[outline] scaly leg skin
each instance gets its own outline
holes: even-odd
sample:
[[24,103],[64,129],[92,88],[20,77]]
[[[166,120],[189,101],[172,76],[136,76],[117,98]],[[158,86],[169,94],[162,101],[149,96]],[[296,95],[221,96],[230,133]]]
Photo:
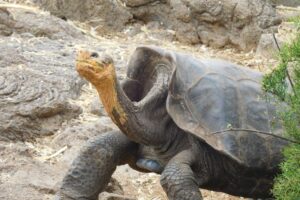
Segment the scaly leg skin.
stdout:
[[199,190],[199,186],[192,170],[191,167],[193,161],[193,157],[191,151],[186,150],[181,152],[169,161],[164,170],[161,176],[161,181],[160,179],[161,184],[169,199],[170,200],[202,200],[202,196]]
[[61,187],[56,196],[56,200],[97,200],[100,192],[104,190],[110,179],[112,174],[115,170],[117,165],[123,164],[130,162],[137,149],[137,144],[131,141],[119,131],[112,131],[101,135],[91,141],[81,150],[80,154],[73,162],[71,167],[64,178]]

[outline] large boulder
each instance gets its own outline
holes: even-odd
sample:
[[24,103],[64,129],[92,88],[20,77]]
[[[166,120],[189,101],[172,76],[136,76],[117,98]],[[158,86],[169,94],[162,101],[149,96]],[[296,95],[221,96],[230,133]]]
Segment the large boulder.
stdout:
[[20,34],[24,33],[28,34],[29,32],[32,36],[39,37],[47,37],[51,39],[65,39],[80,38],[83,36],[81,32],[69,24],[65,21],[56,17],[49,15],[49,13],[43,12],[33,8],[28,7],[20,8],[14,8],[7,3],[7,8],[0,8],[0,35],[7,36],[11,35],[12,33],[16,33]]
[[213,0],[209,1],[203,0],[169,0],[168,3],[157,3],[156,5],[135,7],[130,9],[135,18],[147,23],[150,21],[159,21],[164,28],[176,30],[177,39],[181,41],[193,44],[200,42],[215,47],[223,47],[228,45],[236,47],[242,50],[250,50],[256,47],[262,33],[276,31],[277,25],[281,24],[281,19],[277,16],[275,8],[266,0],[223,0],[225,1]]
[[[64,21],[48,15],[41,14],[31,11],[19,9],[0,9],[0,15],[1,19],[0,26],[2,29],[0,37],[0,140],[33,140],[37,137],[53,134],[60,126],[65,121],[73,118],[77,116],[82,112],[79,106],[70,103],[70,99],[75,99],[79,96],[81,86],[85,83],[78,76],[74,69],[75,51],[72,41],[82,36],[80,32],[74,29]],[[11,37],[5,36],[15,34]]]
[[7,9],[4,8],[0,8],[0,37],[1,35],[4,36],[10,36],[13,32],[13,31],[11,27],[14,26],[15,21],[13,19],[10,13]]
[[112,0],[84,0],[86,1],[78,0],[37,0],[36,3],[44,9],[49,11],[53,14],[61,18],[66,19],[70,19],[85,22],[97,28],[98,32],[109,34],[108,33],[116,31],[121,31],[128,22],[132,19],[132,15],[126,10],[125,6],[118,1]]
[[226,46],[233,46],[243,50],[255,49],[262,33],[276,32],[278,26],[282,20],[277,16],[275,7],[267,0],[226,0],[222,1],[216,0],[159,0],[161,1],[145,0],[140,1],[132,0],[121,0],[123,4],[118,1],[108,0],[90,0],[86,1],[56,0],[38,0],[39,4],[45,9],[58,16],[87,22],[93,26],[97,32],[104,33],[114,34],[124,30],[127,24],[137,23],[144,24],[159,24],[157,28],[169,30],[174,30],[177,40],[185,43],[194,44],[200,43],[219,48]]
[[276,38],[276,36],[272,34],[263,34],[260,39],[258,46],[256,50],[256,55],[257,57],[268,58],[276,58],[279,52],[279,50],[283,43],[284,42]]

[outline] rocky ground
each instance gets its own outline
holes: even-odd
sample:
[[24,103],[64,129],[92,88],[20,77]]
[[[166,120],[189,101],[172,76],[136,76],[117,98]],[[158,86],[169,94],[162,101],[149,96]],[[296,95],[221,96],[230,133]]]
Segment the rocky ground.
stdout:
[[[130,26],[121,36],[117,34],[102,36],[89,24],[77,21],[65,21],[35,7],[31,1],[25,2],[27,6],[0,1],[0,156],[0,199],[11,200],[40,200],[52,199],[65,172],[81,147],[85,144],[87,140],[97,135],[116,128],[107,116],[97,98],[96,93],[92,86],[78,76],[74,68],[74,57],[78,49],[91,49],[109,54],[114,58],[117,69],[118,79],[123,80],[126,70],[126,63],[136,47],[142,45],[157,45],[169,49],[191,54],[196,57],[215,57],[225,59],[262,72],[269,72],[276,64],[276,60],[268,53],[267,58],[262,57],[254,51],[244,52],[229,48],[221,49],[214,49],[201,44],[185,45],[174,39],[174,31],[158,30],[153,31],[149,26],[142,26],[137,34],[130,34]],[[120,166],[113,175],[114,179],[106,193],[101,195],[98,199],[116,199],[163,200],[167,199],[159,183],[159,176],[154,174],[144,174],[134,171],[127,166]],[[278,41],[286,41],[291,38],[295,29],[290,23],[285,22],[279,27]],[[207,191],[203,191],[204,200],[222,199],[226,200],[243,199],[238,197],[233,197],[226,194]],[[285,16],[293,15],[300,11],[292,9],[292,11],[281,11]]]

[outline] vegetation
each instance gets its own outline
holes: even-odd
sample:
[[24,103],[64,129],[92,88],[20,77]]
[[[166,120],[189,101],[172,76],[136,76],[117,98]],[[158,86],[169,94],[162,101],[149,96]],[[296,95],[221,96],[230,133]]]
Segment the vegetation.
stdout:
[[[273,72],[265,76],[263,82],[264,89],[278,96],[280,99],[285,101],[290,107],[282,113],[282,119],[286,131],[286,136],[298,142],[292,144],[284,150],[284,161],[280,166],[282,172],[275,180],[275,184],[272,192],[277,200],[300,200],[300,125],[299,127],[300,119],[300,34],[299,32],[295,39],[291,44],[287,44],[280,50],[279,57],[280,64]],[[289,20],[294,22],[298,29],[300,29],[300,16]]]
[[300,28],[300,16],[297,16],[293,17],[287,20],[290,22],[293,22],[296,26],[297,30],[298,29]]

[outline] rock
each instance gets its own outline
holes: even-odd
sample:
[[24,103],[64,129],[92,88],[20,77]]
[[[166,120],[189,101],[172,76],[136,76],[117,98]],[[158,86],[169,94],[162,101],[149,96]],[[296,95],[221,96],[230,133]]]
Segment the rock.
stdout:
[[61,133],[57,134],[56,135],[52,142],[54,146],[58,149],[60,149],[66,146],[69,147],[67,151],[65,151],[63,157],[62,155],[61,160],[70,165],[73,160],[78,154],[79,151],[82,147],[88,140],[93,138],[103,133],[116,129],[116,126],[109,119],[105,121],[102,119],[107,117],[101,117],[101,118],[95,121],[91,122],[79,123],[81,122],[75,122],[74,124],[70,124],[68,127],[61,131]]
[[113,193],[110,193],[104,192],[100,194],[98,200],[138,200],[135,198],[133,198],[126,196]]
[[98,32],[102,34],[120,34],[120,32],[125,32],[127,24],[137,23],[142,24],[159,24],[159,27],[168,30],[174,30],[177,40],[185,43],[192,44],[202,43],[214,47],[220,48],[226,46],[233,46],[241,50],[249,51],[256,48],[261,34],[276,31],[277,27],[281,22],[281,18],[277,16],[275,7],[267,0],[224,0],[226,1],[213,0],[209,1],[205,0],[173,0],[165,1],[143,0],[139,1],[135,0],[122,0],[123,4],[117,3],[119,1],[105,0],[98,1],[94,0],[83,1],[59,0],[52,1],[48,0],[38,0],[39,3],[44,9],[49,10],[55,15],[76,20],[83,21],[91,25]]
[[[201,41],[202,43],[215,48],[222,48],[231,43],[229,41],[229,37],[226,33],[223,35],[218,35],[217,33],[213,33],[206,29],[206,27],[200,26],[199,25],[197,32],[198,30],[198,34],[201,35]],[[225,31],[224,29],[223,31]]]
[[13,32],[12,28],[10,27],[15,23],[9,11],[5,8],[0,8],[0,35],[6,36],[10,36]]
[[180,0],[170,0],[170,6],[173,11],[177,13],[175,15],[177,19],[182,21],[186,23],[189,23],[191,20],[191,15],[190,8]]
[[105,115],[105,111],[103,106],[100,102],[99,98],[97,97],[93,99],[90,105],[90,111],[91,113],[96,115],[101,116]]
[[66,166],[62,164],[54,166],[47,163],[43,163],[39,161],[35,158],[38,153],[37,149],[34,149],[32,144],[26,143],[21,142],[9,143],[0,142],[0,147],[1,151],[0,156],[0,199],[10,200],[27,199],[36,200],[40,200],[53,199],[51,198],[57,189],[57,182],[59,181],[66,171]]
[[81,113],[81,107],[70,103],[68,99],[75,99],[79,96],[81,87],[85,83],[78,76],[74,68],[75,53],[76,49],[72,47],[72,40],[79,38],[84,38],[82,34],[64,21],[49,15],[43,14],[30,10],[26,10],[19,8],[0,9],[0,16],[6,20],[1,20],[0,23],[6,27],[6,33],[15,33],[14,37],[9,38],[5,37],[0,37],[0,140],[33,140],[37,137],[40,137],[52,134],[57,130],[63,122],[71,119],[77,116]]
[[[55,73],[60,73],[58,69],[52,68],[47,63],[37,62],[30,64],[26,61],[23,65],[7,67],[0,66],[0,100],[0,139],[21,140],[33,140],[34,138],[52,134],[57,130],[62,122],[75,117],[79,115],[81,111],[80,107],[73,105],[68,102],[68,98],[74,98],[79,95],[79,91],[81,83],[74,75],[74,72],[69,71],[73,76],[67,75],[67,70],[60,76],[55,75]],[[0,56],[4,56],[4,52],[0,51]],[[42,67],[39,69],[34,69],[34,67]],[[0,43],[0,49],[4,49]],[[40,66],[33,66],[37,64]]]
[[271,2],[278,5],[282,5],[286,6],[295,7],[300,6],[300,1],[298,0],[271,0]]
[[280,24],[281,20],[276,14],[275,8],[265,0],[264,1],[258,0],[241,0],[243,1],[231,0],[222,1],[214,0],[210,1],[202,0],[190,0],[186,1],[178,0],[170,0],[169,3],[160,2],[155,5],[135,7],[130,9],[131,12],[136,19],[146,23],[150,21],[157,21],[164,25],[165,29],[172,29],[176,32],[176,36],[179,41],[192,44],[201,43],[215,47],[233,46],[245,51],[256,48],[257,44],[262,33],[273,31],[276,26]]
[[[79,38],[83,37],[83,34],[79,31],[64,21],[64,20],[48,15],[41,16],[41,14],[31,13],[25,12],[27,13],[19,13],[14,15],[15,19],[16,20],[17,20],[15,32],[18,33],[32,33],[34,36],[39,37],[47,37],[51,39],[66,39]],[[46,21],[47,23],[44,22]]]
[[[81,142],[81,144],[92,138],[101,134],[112,130],[113,129],[111,125],[114,124],[110,121],[106,121],[106,123],[102,118],[106,118],[104,117],[101,118],[92,122],[79,123],[77,122],[75,123],[63,130],[60,134],[56,135],[55,140],[54,138],[53,143],[57,146],[61,147],[66,146],[77,146],[77,143],[80,144]],[[80,148],[81,145],[78,146]]]
[[98,199],[101,200],[133,200],[131,199],[126,198],[126,196],[122,196],[125,194],[122,187],[118,181],[114,178],[111,178],[110,182],[109,183],[105,189],[105,192],[104,192],[100,194]]
[[[19,34],[24,33],[30,33],[34,36],[39,37],[47,37],[51,39],[61,39],[82,38],[83,34],[65,21],[56,17],[49,15],[49,13],[42,12],[34,9],[18,8],[11,8],[7,5],[7,9],[2,8],[0,11],[0,28],[5,27],[6,36],[14,32]],[[1,30],[0,35],[2,31]]]
[[111,178],[111,179],[108,185],[106,186],[105,191],[107,192],[119,194],[124,194],[122,187],[115,178]]
[[182,28],[178,29],[176,32],[176,38],[180,41],[184,43],[191,44],[196,44],[200,42],[200,40],[195,27],[188,23],[187,24],[183,24]]
[[[278,12],[282,18],[285,24],[286,23],[290,21],[292,20],[290,19],[298,19],[296,18],[300,17],[300,7],[295,9],[288,7],[278,7]],[[299,3],[300,5],[300,0]]]
[[149,23],[158,23],[163,28],[172,28],[172,25],[178,21],[173,19],[173,24],[170,20],[170,17],[173,18],[172,11],[170,5],[167,3],[163,3],[159,1],[156,1],[156,4],[151,5],[147,6],[143,6],[133,7],[128,10],[133,14],[134,18],[134,19],[140,23],[147,25]]
[[[68,101],[72,94],[64,91],[73,84],[71,79],[69,83],[65,83],[62,77],[49,76],[26,69],[25,70],[15,69],[0,69],[0,81],[1,85],[0,94],[0,125],[1,139],[22,140],[31,140],[37,137],[53,134],[54,131],[58,129],[60,124],[66,119],[70,119],[78,115],[81,111],[79,107],[69,104]],[[73,90],[73,96],[77,92]]]
[[97,32],[109,34],[108,33],[116,31],[120,31],[124,28],[125,24],[129,22],[133,17],[119,1],[111,0],[87,0],[83,1],[79,0],[38,0],[37,3],[39,5],[44,9],[49,10],[52,14],[62,18],[67,19],[78,20],[76,21],[86,22],[94,27],[97,27]]
[[[258,46],[256,50],[256,56],[260,57],[269,58],[274,58],[279,51],[275,40],[273,36],[273,34],[262,34],[260,39],[259,42]],[[283,45],[282,44],[283,42],[276,38],[279,47]],[[276,37],[276,35],[274,36]]]
[[130,7],[145,6],[147,4],[157,1],[158,0],[121,0],[125,5]]
[[194,12],[201,13],[203,14],[193,16],[193,18],[198,18],[198,34],[201,41],[205,44],[215,47],[222,47],[226,45],[232,45],[242,50],[250,50],[256,47],[260,36],[263,32],[267,31],[281,22],[277,16],[274,8],[265,1],[258,0],[254,1],[248,0],[237,1],[231,0],[225,1],[203,1],[198,2],[194,1],[191,2],[194,7]]
[[[16,171],[13,175],[9,177],[7,181],[0,185],[1,192],[0,197],[1,199],[10,200],[28,199],[33,200],[44,200],[51,199],[55,192],[55,185],[58,180],[57,176],[50,166],[49,167],[38,165],[35,162],[33,166],[29,164],[19,169],[21,170],[15,169]],[[46,171],[51,169],[51,172]]]
[[124,32],[127,36],[132,37],[140,33],[141,33],[141,28],[142,26],[140,24],[136,23],[134,24],[133,24],[129,26],[128,26],[123,30],[123,34]]
[[163,30],[159,29],[161,30],[156,30],[152,31],[149,33],[148,34],[145,38],[150,37],[151,39],[152,46],[153,45],[161,46],[159,45],[161,45],[163,41],[167,41],[171,42],[175,40],[176,40],[176,36],[174,31],[164,30]]

